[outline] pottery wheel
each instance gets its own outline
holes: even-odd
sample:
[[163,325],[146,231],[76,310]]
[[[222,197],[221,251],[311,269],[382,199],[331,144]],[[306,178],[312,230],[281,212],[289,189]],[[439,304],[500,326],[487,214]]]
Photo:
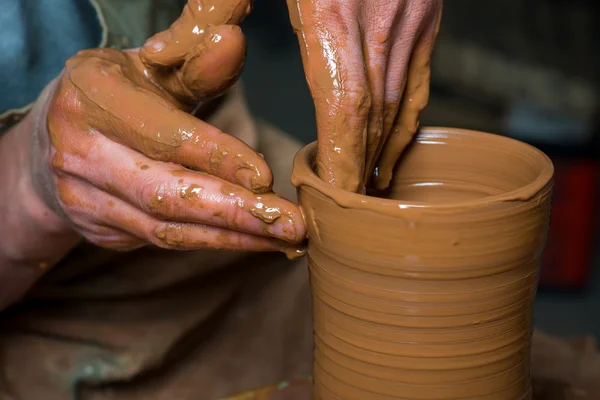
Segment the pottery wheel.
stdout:
[[[284,382],[277,385],[248,392],[226,399],[227,400],[311,400],[311,381],[307,379],[288,382]],[[534,380],[534,400],[591,400],[594,398],[583,395],[576,390],[571,390],[563,384],[549,380]]]

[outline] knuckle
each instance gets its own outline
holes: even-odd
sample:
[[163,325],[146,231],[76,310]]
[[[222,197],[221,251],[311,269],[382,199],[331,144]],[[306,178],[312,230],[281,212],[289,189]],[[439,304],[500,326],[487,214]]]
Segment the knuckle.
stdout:
[[63,172],[64,172],[64,158],[63,154],[59,151],[55,151],[53,155],[50,156],[49,165],[52,172],[59,174]]
[[372,96],[369,88],[366,82],[353,82],[347,81],[344,87],[337,90],[320,89],[312,95],[318,100],[332,108],[345,112],[351,112],[351,114],[357,114],[368,113],[372,103]]
[[79,91],[76,87],[69,82],[63,81],[57,90],[50,105],[48,115],[49,119],[59,118],[61,117],[66,118],[81,114],[83,110],[82,102],[80,98]]
[[141,188],[138,195],[139,199],[144,211],[148,212],[153,215],[162,214],[162,210],[164,209],[165,197],[165,191],[163,186],[153,183],[145,183]]
[[408,7],[408,11],[407,13],[409,22],[417,24],[421,22],[425,17],[433,11],[436,6],[436,0],[424,0],[422,1],[414,2],[410,2]]
[[316,16],[319,20],[321,22],[330,26],[333,24],[345,24],[348,18],[353,16],[355,14],[351,2],[343,2],[331,0],[327,0],[321,2],[319,9],[320,9]]
[[350,93],[354,93],[355,103],[359,110],[364,111],[368,113],[368,109],[372,103],[372,96],[370,91],[366,85],[362,85],[362,84],[350,89]]
[[143,185],[140,191],[139,198],[144,211],[156,217],[168,219],[176,217],[179,215],[176,197],[170,189],[164,184],[153,182],[148,182]]
[[110,90],[114,90],[115,86],[118,86],[124,73],[119,58],[124,56],[120,52],[112,54],[93,53],[82,57],[82,61],[75,65],[69,71],[65,80],[69,83],[68,87],[74,87],[77,92],[81,92],[88,98],[93,99],[97,97],[99,93],[106,92]]
[[372,97],[369,89],[365,83],[354,83],[350,82],[346,87],[344,93],[341,95],[337,96],[333,104],[343,112],[357,115],[360,117],[367,115],[372,103]]
[[245,222],[246,212],[241,209],[238,204],[231,209],[227,209],[220,214],[220,215],[224,222],[224,224],[227,229],[231,229],[235,230],[245,227]]
[[99,54],[99,49],[85,49],[79,50],[76,54],[69,58],[65,63],[65,70],[71,70],[84,63],[89,62],[90,58],[98,54]]
[[48,172],[52,175],[59,178],[67,178],[71,175],[72,176],[82,177],[85,179],[86,174],[84,165],[86,163],[79,156],[61,151],[55,149],[47,159],[46,164]]
[[90,216],[95,214],[97,207],[92,200],[81,195],[81,188],[76,187],[72,180],[60,178],[56,180],[57,200],[59,201],[59,205],[63,212],[72,220],[78,216],[83,216],[86,221]]
[[57,179],[56,186],[58,197],[63,206],[63,209],[67,210],[68,209],[79,203],[78,199],[73,195],[70,184],[67,180],[63,179]]
[[185,249],[185,237],[182,224],[165,222],[159,222],[155,228],[151,233],[149,240],[151,243],[158,247],[168,249]]

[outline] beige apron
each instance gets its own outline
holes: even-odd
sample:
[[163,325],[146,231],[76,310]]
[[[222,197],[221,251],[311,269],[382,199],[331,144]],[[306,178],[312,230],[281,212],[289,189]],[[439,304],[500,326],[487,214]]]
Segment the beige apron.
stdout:
[[[105,399],[191,400],[216,399],[249,389],[310,374],[312,351],[308,279],[304,261],[289,262],[282,254],[256,254],[214,251],[181,252],[150,248],[124,253],[110,251],[83,244],[40,281],[23,302],[0,315],[0,399],[38,400]],[[240,87],[236,87],[210,122],[227,132],[235,134],[263,154],[273,170],[276,192],[295,201],[295,191],[289,182],[293,156],[300,146],[297,142],[269,125],[254,122],[246,107]]]

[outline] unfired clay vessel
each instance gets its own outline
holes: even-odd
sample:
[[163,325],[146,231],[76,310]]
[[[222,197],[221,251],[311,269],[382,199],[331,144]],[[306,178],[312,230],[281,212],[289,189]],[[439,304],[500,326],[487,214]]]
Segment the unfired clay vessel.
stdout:
[[548,226],[551,199],[553,166],[542,152],[526,144],[504,137],[472,131],[443,128],[423,128],[399,164],[391,189],[385,198],[363,196],[338,190],[319,179],[311,167],[315,158],[316,146],[311,143],[297,154],[294,164],[293,180],[307,224],[309,240],[308,254],[313,301],[315,351],[313,397],[322,400],[518,400],[531,398],[530,345],[532,326],[532,302],[535,296],[539,264]]

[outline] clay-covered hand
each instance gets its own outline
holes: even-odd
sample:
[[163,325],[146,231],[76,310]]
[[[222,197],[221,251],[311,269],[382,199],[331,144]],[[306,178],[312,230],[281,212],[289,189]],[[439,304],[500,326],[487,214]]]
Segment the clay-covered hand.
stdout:
[[374,170],[376,171],[372,184],[379,188],[387,187],[391,178],[391,172],[401,152],[417,129],[419,113],[428,101],[429,62],[441,14],[442,0],[287,0],[292,24],[299,38],[305,73],[316,108],[318,135],[317,171],[321,178],[342,189],[355,192],[363,192]]
[[249,1],[210,1],[190,0],[181,17],[170,29],[151,38],[139,52],[98,49],[82,51],[68,61],[62,74],[48,90],[53,91],[46,105],[47,125],[42,123],[37,130],[36,153],[30,158],[42,160],[31,167],[37,192],[58,213],[66,217],[83,237],[100,246],[116,249],[129,249],[149,244],[172,249],[217,248],[239,250],[289,250],[304,239],[305,231],[298,207],[271,192],[272,174],[264,159],[243,142],[188,114],[198,103],[224,92],[237,79],[245,57],[245,39],[237,25],[250,11]]

